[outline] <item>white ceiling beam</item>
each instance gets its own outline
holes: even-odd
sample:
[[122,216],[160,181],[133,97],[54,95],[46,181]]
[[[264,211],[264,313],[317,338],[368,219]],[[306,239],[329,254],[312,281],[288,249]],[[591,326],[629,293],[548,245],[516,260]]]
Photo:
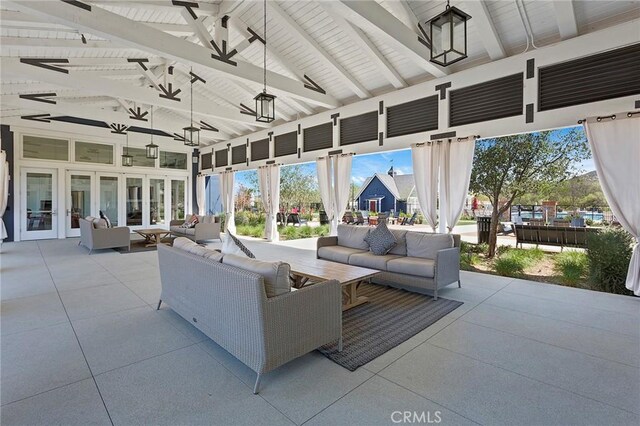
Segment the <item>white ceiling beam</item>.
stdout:
[[[66,73],[50,70],[20,62],[19,58],[3,58],[2,69],[3,78],[7,75],[17,76],[21,78],[27,77],[57,85],[81,90],[87,94],[108,96],[125,99],[149,105],[153,105],[183,112],[190,112],[189,102],[180,102],[160,97],[158,92],[154,89],[139,87],[113,80],[77,74],[72,71]],[[255,119],[243,114],[238,110],[234,110],[220,106],[213,108],[200,109],[196,104],[194,114],[204,117],[249,123],[256,126],[269,127],[262,123],[256,123]]]
[[501,59],[507,56],[506,52],[499,37],[492,20],[485,2],[477,0],[475,1],[466,1],[462,7],[472,18],[470,22],[474,25],[489,56],[493,60]]
[[344,84],[359,97],[363,99],[371,97],[369,91],[341,65],[325,50],[302,28],[297,23],[294,19],[290,16],[279,6],[274,2],[267,2],[269,10],[275,13],[277,19],[293,33],[297,36],[296,40],[305,46],[330,70],[336,73]]
[[435,77],[441,77],[447,75],[447,70],[431,62],[429,49],[419,41],[416,33],[408,28],[396,17],[376,2],[354,1],[342,1],[335,5],[344,5],[339,10],[344,17],[366,31],[374,32],[384,37],[387,44],[401,53]]
[[386,58],[377,48],[369,38],[358,28],[354,27],[351,23],[347,21],[333,8],[329,2],[320,2],[321,7],[327,12],[334,22],[369,58],[377,67],[381,73],[395,88],[399,89],[407,86],[407,84],[399,73],[393,67]]
[[76,39],[41,38],[21,37],[0,37],[0,45],[3,47],[43,47],[66,48],[92,49],[97,48],[120,48],[107,40],[87,40],[87,44],[82,42],[80,35],[78,35]]
[[418,34],[418,26],[419,20],[413,11],[408,3],[404,0],[394,0],[385,2],[385,5],[389,7],[394,15],[408,28],[417,34]]
[[[105,1],[91,1],[90,3],[102,6],[115,7],[122,7],[138,9],[145,9],[157,11],[165,11],[170,12],[175,11],[177,7],[172,4],[171,0],[142,0],[138,1],[118,0],[109,0]],[[216,16],[219,12],[219,8],[217,4],[199,2],[197,9],[194,9],[195,13],[199,15],[212,15]]]
[[[153,54],[192,65],[205,67],[209,70],[233,79],[252,82],[261,82],[263,70],[259,67],[245,63],[234,65],[212,58],[209,49],[170,35],[95,6],[89,11],[69,3],[45,1],[7,1],[7,3],[21,11],[44,17],[55,22],[74,27],[111,40],[121,44],[147,51]],[[337,106],[338,102],[330,96],[308,89],[300,82],[272,72],[267,72],[270,90],[276,95],[283,94],[298,98],[321,106],[332,108]]]
[[563,40],[575,37],[578,35],[578,29],[572,0],[554,0],[553,3],[556,19],[561,37]]

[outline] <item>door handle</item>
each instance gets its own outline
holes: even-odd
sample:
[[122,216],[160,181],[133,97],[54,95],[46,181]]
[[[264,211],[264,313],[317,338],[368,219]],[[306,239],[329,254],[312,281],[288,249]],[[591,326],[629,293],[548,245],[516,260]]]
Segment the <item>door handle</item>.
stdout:
[[70,208],[69,210],[68,208],[66,211],[67,216],[70,216],[71,212]]
[[53,215],[57,215],[57,210],[52,210],[51,213]]

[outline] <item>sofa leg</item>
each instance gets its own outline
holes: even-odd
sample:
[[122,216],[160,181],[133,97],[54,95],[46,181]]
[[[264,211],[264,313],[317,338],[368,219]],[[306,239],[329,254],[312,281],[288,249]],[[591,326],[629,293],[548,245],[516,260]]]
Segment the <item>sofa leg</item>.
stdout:
[[162,302],[162,301],[160,298],[156,309],[157,310],[159,310],[161,306]]
[[94,249],[90,249],[89,253],[87,254],[91,255],[93,250]]
[[437,300],[438,300],[438,291],[437,286],[434,290],[434,301]]
[[338,342],[338,352],[342,352],[343,350],[343,337],[341,336]]
[[458,287],[461,288],[461,281],[459,278],[458,283]]
[[253,394],[258,394],[259,390],[260,382],[263,374],[259,373],[258,372],[256,380],[254,385]]

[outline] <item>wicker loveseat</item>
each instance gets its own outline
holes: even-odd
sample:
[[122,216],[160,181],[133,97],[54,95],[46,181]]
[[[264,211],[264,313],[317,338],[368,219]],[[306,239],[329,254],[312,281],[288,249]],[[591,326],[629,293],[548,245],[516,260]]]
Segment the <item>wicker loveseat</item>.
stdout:
[[369,251],[368,245],[364,240],[370,228],[347,225],[338,225],[338,236],[320,237],[317,243],[317,257],[327,260],[351,265],[380,270],[381,272],[372,278],[373,283],[402,288],[416,292],[431,292],[437,301],[438,289],[454,283],[460,287],[460,234],[437,234],[391,229],[398,244],[385,255],[375,255]]
[[[280,263],[277,268],[285,268],[286,282],[289,288],[283,293],[268,298],[265,281],[267,275],[250,271],[260,270],[272,273],[270,263],[228,254],[205,259],[207,249],[197,246],[191,252],[159,244],[158,251],[162,290],[160,303],[166,303],[177,313],[258,374],[254,389],[257,394],[262,375],[323,345],[339,341],[338,345],[341,350],[342,313],[341,306],[341,287],[337,280],[323,282],[297,290],[290,290],[289,265]],[[247,269],[236,266],[245,264]]]
[[178,237],[186,237],[196,242],[216,239],[220,239],[221,225],[219,216],[208,215],[202,216],[198,215],[198,223],[192,228],[186,228],[182,227],[184,220],[174,220],[170,221],[170,230],[172,235]]
[[125,247],[130,250],[130,230],[128,227],[96,228],[93,221],[90,221],[84,218],[79,218],[80,232],[80,240],[78,244],[84,246],[89,249],[89,255],[95,249],[103,249]]

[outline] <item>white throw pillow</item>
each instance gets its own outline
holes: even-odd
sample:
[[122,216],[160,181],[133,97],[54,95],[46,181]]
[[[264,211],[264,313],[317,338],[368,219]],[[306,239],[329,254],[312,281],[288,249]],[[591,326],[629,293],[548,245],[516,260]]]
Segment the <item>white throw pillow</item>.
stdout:
[[231,254],[251,258],[255,258],[255,256],[239,239],[229,232],[227,231],[226,235],[224,239],[223,244],[221,251],[224,254]]

